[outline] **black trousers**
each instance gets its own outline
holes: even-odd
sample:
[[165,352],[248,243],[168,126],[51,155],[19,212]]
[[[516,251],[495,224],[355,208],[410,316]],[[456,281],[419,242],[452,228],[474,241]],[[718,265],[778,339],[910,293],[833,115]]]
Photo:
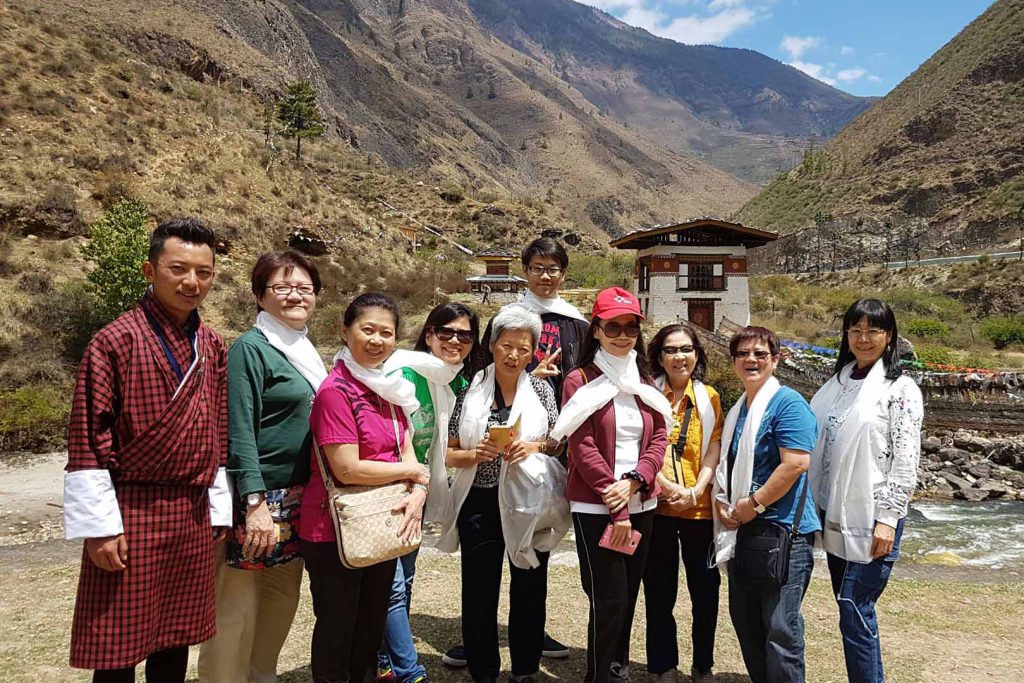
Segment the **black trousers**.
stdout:
[[650,511],[629,516],[632,527],[641,533],[641,540],[633,556],[599,547],[599,540],[611,520],[608,514],[572,513],[579,559],[582,585],[590,603],[587,646],[587,671],[584,679],[585,683],[605,683],[619,678],[612,678],[612,664],[618,669],[628,666],[630,638],[636,604],[650,546],[655,512]]
[[[184,683],[185,679],[188,659],[188,646],[157,651],[146,658],[145,667],[146,679],[147,683]],[[93,683],[135,683],[135,667],[127,667],[120,669],[109,669],[95,670],[93,676]]]
[[[500,666],[498,631],[498,608],[502,570],[507,556],[501,526],[497,488],[474,488],[470,491],[460,510],[457,523],[461,549],[462,608],[462,631],[469,672],[475,681],[498,677]],[[511,573],[508,630],[513,675],[527,675],[539,672],[546,614],[547,568],[549,554],[537,552],[540,566],[534,569],[521,569],[509,563]]]
[[679,657],[676,624],[673,614],[678,592],[680,556],[684,566],[691,607],[692,666],[702,673],[710,672],[714,665],[713,655],[719,606],[720,572],[716,566],[707,567],[713,560],[712,550],[714,537],[712,520],[695,520],[655,514],[652,539],[643,580],[646,606],[646,646],[648,671],[657,674],[676,669],[679,663]]
[[359,569],[348,569],[341,564],[335,542],[310,542],[301,540],[301,549],[309,579],[315,619],[311,650],[311,668],[314,683],[374,683],[376,676],[377,652],[383,637],[387,609],[396,568],[396,559]]

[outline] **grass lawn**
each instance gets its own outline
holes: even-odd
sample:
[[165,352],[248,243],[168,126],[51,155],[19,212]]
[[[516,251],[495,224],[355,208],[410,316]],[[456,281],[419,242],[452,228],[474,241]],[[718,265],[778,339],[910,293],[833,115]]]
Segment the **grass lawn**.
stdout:
[[[888,680],[894,683],[938,681],[1024,681],[1024,643],[1019,634],[1024,621],[1024,584],[999,585],[937,581],[897,580],[891,582],[880,607]],[[8,683],[89,681],[89,673],[67,669],[66,664],[78,565],[61,565],[0,571],[0,678]],[[459,559],[426,552],[419,558],[412,618],[421,658],[434,681],[470,681],[467,673],[447,669],[440,664],[441,653],[460,640]],[[548,631],[572,648],[569,660],[543,662],[543,670],[552,680],[577,681],[583,679],[587,610],[576,568],[552,565],[549,578]],[[808,680],[817,683],[846,681],[834,602],[826,580],[815,577],[804,605],[807,637]],[[304,586],[300,609],[280,661],[281,681],[293,683],[310,680],[308,651],[313,620],[308,591]],[[724,585],[716,651],[718,680],[734,683],[747,680],[729,618]],[[643,606],[642,597],[633,631],[633,681],[653,680],[644,670]],[[683,589],[677,607],[682,665],[689,669],[689,603]],[[501,652],[506,672],[509,662],[506,647]],[[507,603],[503,601],[502,614],[507,615]],[[192,648],[193,674],[196,650]],[[503,597],[507,601],[507,577]]]

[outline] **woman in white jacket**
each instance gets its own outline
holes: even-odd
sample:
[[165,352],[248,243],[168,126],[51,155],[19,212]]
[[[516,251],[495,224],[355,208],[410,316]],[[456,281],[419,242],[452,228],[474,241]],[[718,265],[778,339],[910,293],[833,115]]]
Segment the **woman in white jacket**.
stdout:
[[817,393],[811,403],[818,425],[818,442],[811,458],[810,472],[813,494],[821,512],[824,544],[834,592],[839,607],[841,631],[849,681],[861,683],[882,682],[884,678],[875,605],[885,587],[896,559],[911,495],[915,489],[923,411],[922,395],[914,381],[900,372],[897,323],[891,307],[876,299],[862,299],[850,306],[844,317],[841,347],[833,376]]

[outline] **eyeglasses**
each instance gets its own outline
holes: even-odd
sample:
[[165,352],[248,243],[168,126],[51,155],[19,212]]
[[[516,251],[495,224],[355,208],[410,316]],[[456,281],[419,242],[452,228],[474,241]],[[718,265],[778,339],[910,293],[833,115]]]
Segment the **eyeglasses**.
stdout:
[[771,355],[770,352],[762,350],[757,350],[755,351],[738,351],[732,354],[733,359],[740,359],[753,358],[759,361],[766,360]]
[[875,340],[885,334],[885,330],[874,328],[865,329],[857,328],[850,328],[846,331],[846,335],[851,339],[858,340]]
[[546,274],[552,278],[557,278],[564,270],[558,266],[551,266],[547,267],[536,265],[532,265],[527,268],[528,272],[536,277],[540,277]]
[[670,356],[678,354],[690,355],[695,352],[695,347],[691,345],[685,345],[681,346],[664,346],[661,352],[665,355]]
[[265,288],[270,289],[275,295],[282,296],[288,296],[293,292],[297,291],[301,296],[311,296],[315,294],[315,288],[313,284],[309,283],[305,283],[297,285],[291,285],[284,283],[276,283]]
[[454,338],[457,338],[459,343],[464,344],[470,343],[474,340],[474,336],[472,330],[465,330],[457,329],[445,326],[433,327],[431,330],[436,337],[442,341],[450,341]]
[[608,338],[617,338],[623,334],[630,338],[635,338],[639,336],[641,330],[640,326],[634,323],[625,325],[613,322],[609,322],[599,327]]

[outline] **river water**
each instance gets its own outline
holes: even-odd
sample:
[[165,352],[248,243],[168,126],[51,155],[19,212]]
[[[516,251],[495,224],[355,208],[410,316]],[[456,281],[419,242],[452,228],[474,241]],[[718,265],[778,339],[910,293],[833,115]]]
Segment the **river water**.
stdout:
[[990,501],[975,503],[964,501],[921,501],[912,503],[902,544],[902,558],[914,562],[969,565],[999,570],[1024,570],[1024,501]]

